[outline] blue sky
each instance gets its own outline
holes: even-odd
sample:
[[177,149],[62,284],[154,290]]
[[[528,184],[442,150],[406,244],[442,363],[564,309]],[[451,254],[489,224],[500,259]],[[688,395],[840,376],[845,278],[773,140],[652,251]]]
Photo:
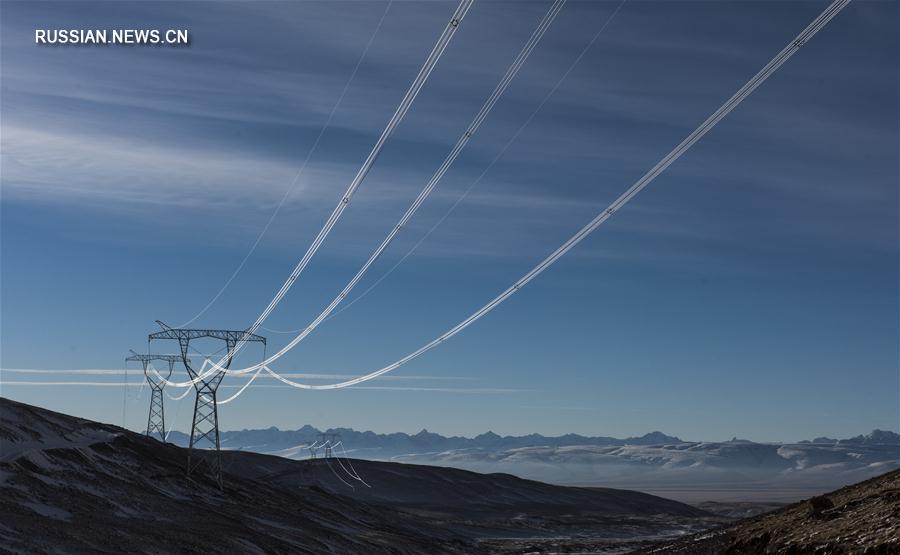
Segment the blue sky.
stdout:
[[[657,429],[689,439],[793,440],[898,428],[898,6],[897,2],[854,2],[720,125],[614,218],[514,298],[456,338],[383,379],[347,391],[301,392],[264,380],[219,413],[222,428],[315,426],[470,435],[482,432],[629,436]],[[2,3],[2,67],[2,244],[0,276],[2,396],[116,424],[123,418],[122,360],[129,348],[144,349],[155,318],[176,324],[191,318],[215,294],[245,254],[299,168],[387,5],[379,2],[85,3]],[[409,259],[363,299],[318,330],[274,367],[286,373],[352,376],[379,368],[443,332],[512,283],[628,187],[746,81],[825,7],[823,2],[654,2],[630,0],[531,123],[452,214]],[[275,330],[303,327],[329,302],[395,223],[474,115],[545,12],[550,2],[482,2],[475,3],[429,81],[327,243],[267,324]],[[454,9],[454,2],[395,2],[300,182],[243,272],[198,325],[246,328],[274,294],[344,191]],[[620,3],[571,1],[436,191],[356,291],[364,290],[406,253],[486,168]],[[34,28],[188,28],[190,48],[34,46]],[[149,399],[133,366],[125,401],[127,426],[142,427]],[[190,407],[169,402],[166,409],[178,429],[188,428]],[[265,331],[273,351],[292,336]],[[238,362],[250,363],[262,353],[249,349]]]

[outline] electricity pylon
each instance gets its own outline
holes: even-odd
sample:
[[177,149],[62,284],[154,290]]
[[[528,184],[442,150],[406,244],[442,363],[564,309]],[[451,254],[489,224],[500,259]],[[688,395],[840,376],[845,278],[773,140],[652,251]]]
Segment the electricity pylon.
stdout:
[[319,439],[323,442],[324,450],[324,458],[333,458],[333,448],[336,444],[336,443],[340,438],[340,434],[332,433],[319,433]]
[[194,384],[196,394],[187,464],[188,476],[204,462],[204,457],[197,456],[192,465],[193,450],[198,443],[204,440],[215,449],[215,454],[206,460],[218,485],[222,487],[219,429],[216,400],[216,391],[225,375],[224,371],[217,371],[201,378],[199,373],[192,366],[187,353],[192,339],[209,338],[224,340],[226,344],[226,351],[224,368],[229,369],[237,342],[261,342],[265,347],[266,341],[264,337],[241,330],[181,329],[172,328],[158,320],[156,321],[164,330],[149,335],[149,341],[156,339],[172,339],[178,341],[181,353],[181,359],[187,372]]
[[161,441],[165,442],[166,437],[165,428],[164,411],[163,390],[165,382],[153,373],[148,372],[148,366],[150,362],[155,360],[168,362],[168,373],[164,377],[167,381],[171,376],[175,363],[180,361],[181,357],[174,355],[150,354],[140,354],[131,349],[132,356],[126,357],[125,362],[138,361],[142,363],[144,375],[151,388],[151,400],[147,426],[145,434],[149,437],[154,432],[158,432]]

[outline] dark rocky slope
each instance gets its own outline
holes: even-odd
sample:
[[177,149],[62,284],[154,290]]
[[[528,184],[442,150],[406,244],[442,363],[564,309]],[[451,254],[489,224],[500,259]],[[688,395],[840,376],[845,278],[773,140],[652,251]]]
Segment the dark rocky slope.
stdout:
[[[640,516],[663,515],[688,518],[708,516],[707,512],[683,503],[634,491],[605,488],[586,488],[559,486],[520,478],[507,474],[483,474],[454,468],[338,458],[331,459],[293,460],[246,452],[227,452],[222,455],[230,472],[288,486],[317,486],[327,491],[366,502],[405,508],[472,514],[501,512],[507,510],[532,514],[590,514]],[[349,474],[356,473],[365,483],[353,479]]]
[[[223,452],[225,490],[203,475],[185,477],[186,450],[120,428],[69,416],[0,398],[0,552],[151,553],[259,552],[274,553],[465,553],[515,550],[518,540],[574,538],[607,545],[707,528],[711,523],[704,512],[680,503],[632,491],[559,487],[500,474],[485,475],[456,469],[358,460],[302,461],[244,452]],[[350,478],[339,465],[350,465],[371,487]]]
[[796,555],[811,554],[900,554],[900,471],[893,471],[878,477],[768,513],[740,521],[729,526],[646,548],[636,553],[708,555],[719,554],[773,554],[780,553]]
[[314,553],[331,552],[376,553],[444,553],[472,551],[469,541],[400,512],[336,496],[317,488],[290,489],[230,474],[226,478],[223,492],[210,479],[184,477],[186,451],[116,427],[75,418],[3,399],[0,408],[0,551],[31,553],[124,553],[129,552],[198,553],[221,552]]

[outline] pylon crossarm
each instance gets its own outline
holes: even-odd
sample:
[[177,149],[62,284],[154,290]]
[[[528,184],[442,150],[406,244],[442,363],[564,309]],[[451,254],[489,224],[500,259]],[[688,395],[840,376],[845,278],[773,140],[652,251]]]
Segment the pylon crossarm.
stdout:
[[245,330],[198,329],[179,329],[171,328],[157,319],[157,323],[164,329],[161,331],[149,334],[149,340],[162,339],[168,339],[187,340],[203,338],[210,338],[222,340],[236,344],[238,342],[257,342],[266,343],[266,338],[257,334],[249,333]]
[[211,338],[225,341],[227,351],[224,361],[224,368],[229,368],[238,342],[259,342],[265,345],[267,341],[264,337],[241,330],[183,329],[172,328],[157,320],[162,330],[148,335],[148,341],[159,339],[177,340],[181,354],[180,359],[192,381],[196,392],[190,443],[188,454],[187,470],[189,474],[201,464],[203,460],[192,460],[194,446],[200,441],[205,440],[213,444],[216,453],[208,460],[217,482],[221,488],[221,463],[218,452],[220,448],[216,399],[216,392],[225,375],[224,371],[213,372],[211,376],[202,377],[192,366],[188,353],[191,339]]
[[[148,364],[153,361],[160,361],[167,362],[169,367],[169,373],[165,376],[167,380],[171,375],[174,368],[174,364],[182,361],[182,357],[178,355],[170,355],[149,353],[147,354],[139,354],[132,350],[130,351],[134,354],[125,358],[125,362],[141,362],[143,367],[144,374],[148,375]],[[191,362],[189,358],[187,362]]]

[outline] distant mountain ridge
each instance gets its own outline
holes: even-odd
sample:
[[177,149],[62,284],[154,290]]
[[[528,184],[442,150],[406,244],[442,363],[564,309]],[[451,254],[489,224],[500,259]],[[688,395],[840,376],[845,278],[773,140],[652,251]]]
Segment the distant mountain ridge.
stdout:
[[[526,447],[580,445],[649,445],[661,443],[682,443],[681,439],[656,431],[641,436],[622,439],[604,436],[584,436],[577,434],[568,434],[560,436],[544,436],[540,434],[531,434],[523,436],[501,436],[491,431],[483,433],[473,438],[458,436],[445,436],[423,429],[414,435],[401,432],[382,434],[369,431],[362,432],[349,428],[330,428],[322,431],[308,424],[296,430],[281,430],[275,426],[264,429],[248,429],[221,432],[221,440],[223,448],[251,450],[253,445],[266,445],[270,450],[274,447],[287,448],[304,443],[314,444],[320,433],[339,433],[345,445],[357,449],[377,448],[382,449],[396,448],[409,452],[409,448],[416,453],[419,449],[440,450],[471,448],[507,449]],[[173,431],[167,440],[178,445],[187,444],[188,436],[180,431]]]
[[[483,433],[473,438],[458,436],[445,436],[430,432],[426,428],[413,435],[400,432],[382,434],[369,431],[362,432],[349,428],[332,428],[321,430],[308,424],[296,430],[281,430],[274,426],[264,429],[248,429],[221,432],[222,448],[241,450],[255,450],[253,446],[266,446],[266,452],[314,443],[322,432],[340,434],[343,444],[354,451],[372,449],[391,451],[396,449],[408,453],[474,448],[494,450],[516,449],[526,447],[554,447],[588,445],[616,446],[637,445],[648,446],[664,444],[669,445],[690,443],[694,444],[743,443],[762,445],[792,445],[777,443],[761,443],[735,438],[728,442],[691,442],[657,431],[650,432],[641,436],[621,439],[607,436],[585,436],[577,434],[567,434],[560,436],[545,436],[537,433],[521,436],[501,436],[491,431]],[[795,444],[838,445],[900,445],[900,434],[875,428],[871,433],[841,440],[824,437],[799,441]],[[178,431],[173,431],[167,440],[178,445],[188,445],[188,435]]]
[[[500,472],[557,484],[588,485],[629,488],[665,494],[675,488],[722,492],[733,491],[766,491],[769,499],[793,500],[862,480],[900,467],[900,434],[881,430],[845,439],[820,438],[794,443],[759,443],[737,438],[722,442],[687,441],[657,431],[633,438],[592,437],[573,434],[551,437],[536,434],[503,437],[490,431],[472,438],[454,436],[448,437],[422,430],[418,434],[359,432],[345,427],[326,430],[341,435],[337,452],[359,458],[453,467],[487,473]],[[309,448],[318,439],[320,431],[312,426],[304,426],[298,430],[283,431],[276,428],[222,432],[221,439],[222,448],[271,454],[293,459],[305,459],[311,456]],[[187,436],[173,432],[168,441],[181,445],[187,445]]]

